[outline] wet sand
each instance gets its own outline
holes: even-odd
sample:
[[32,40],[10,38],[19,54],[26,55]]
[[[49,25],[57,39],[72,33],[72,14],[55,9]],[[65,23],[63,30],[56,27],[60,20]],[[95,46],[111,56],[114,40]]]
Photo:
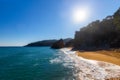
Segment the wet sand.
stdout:
[[[71,62],[72,64],[70,65],[73,65],[76,72],[75,75],[76,75],[75,77],[76,79],[74,80],[120,80],[120,66],[118,65],[119,66],[115,65],[115,64],[119,64],[118,58],[119,60],[118,56],[117,58],[115,57],[104,54],[103,54],[99,51],[96,52],[95,50],[95,52],[91,51],[87,52],[89,51],[85,52],[87,51],[82,52],[84,51],[81,52],[77,51],[71,51],[71,49],[69,48],[64,48],[60,50],[65,53],[67,57],[67,59],[71,59],[68,61],[73,61]],[[112,64],[113,62],[114,64]]]

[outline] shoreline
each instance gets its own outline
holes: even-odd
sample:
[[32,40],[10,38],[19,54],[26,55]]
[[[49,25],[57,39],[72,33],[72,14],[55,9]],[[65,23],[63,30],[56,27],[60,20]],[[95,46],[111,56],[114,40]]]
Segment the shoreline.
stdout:
[[[120,58],[117,58],[117,57],[109,55],[110,53],[109,51],[104,51],[104,54],[103,51],[83,51],[85,52],[76,51],[76,55],[77,55],[84,58],[89,59],[100,61],[102,61],[110,63],[115,64],[120,66]],[[111,52],[112,55],[115,53],[112,54]],[[107,53],[107,54],[106,55],[106,53]]]
[[71,57],[72,59],[75,63],[76,70],[77,69],[79,69],[77,70],[82,72],[79,72],[78,73],[78,80],[84,80],[88,79],[86,80],[92,80],[90,79],[97,80],[95,79],[100,80],[110,80],[114,79],[115,80],[119,80],[120,78],[120,66],[110,63],[104,61],[100,61],[93,59],[95,60],[89,59],[87,59],[81,56],[78,56],[76,52],[77,51],[71,51],[71,49],[69,48],[64,48],[62,49],[61,50],[61,51],[68,55],[69,55],[70,59]]

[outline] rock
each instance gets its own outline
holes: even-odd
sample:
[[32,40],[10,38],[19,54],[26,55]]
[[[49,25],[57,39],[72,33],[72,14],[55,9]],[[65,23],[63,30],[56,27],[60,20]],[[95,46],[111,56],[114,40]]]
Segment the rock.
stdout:
[[54,44],[50,47],[54,49],[59,49],[64,47],[65,46],[64,43],[63,39],[61,39],[59,40],[54,43],[52,43]]
[[74,40],[72,39],[66,43],[65,46],[66,47],[73,47],[74,43]]

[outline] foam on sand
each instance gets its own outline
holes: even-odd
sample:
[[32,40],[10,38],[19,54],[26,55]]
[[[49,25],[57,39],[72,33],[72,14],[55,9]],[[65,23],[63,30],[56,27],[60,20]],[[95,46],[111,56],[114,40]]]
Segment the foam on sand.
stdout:
[[[76,80],[103,80],[113,78],[120,77],[120,66],[106,62],[101,61],[91,60],[80,57],[75,54],[75,51],[69,51],[71,50],[67,48],[64,48],[60,50],[65,53],[67,57],[67,59],[69,59],[71,63],[72,67],[74,67],[75,71]],[[67,66],[69,66],[68,64]]]

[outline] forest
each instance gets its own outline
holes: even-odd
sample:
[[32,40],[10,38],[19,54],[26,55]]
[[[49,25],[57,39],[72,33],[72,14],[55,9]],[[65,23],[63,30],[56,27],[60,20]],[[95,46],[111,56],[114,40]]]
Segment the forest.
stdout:
[[74,39],[74,48],[79,49],[87,49],[85,50],[89,49],[87,50],[92,49],[104,49],[115,48],[119,48],[120,46],[120,7],[113,15],[109,16],[108,16],[101,21],[99,20],[94,21],[86,26],[82,28],[78,31],[76,31]]

